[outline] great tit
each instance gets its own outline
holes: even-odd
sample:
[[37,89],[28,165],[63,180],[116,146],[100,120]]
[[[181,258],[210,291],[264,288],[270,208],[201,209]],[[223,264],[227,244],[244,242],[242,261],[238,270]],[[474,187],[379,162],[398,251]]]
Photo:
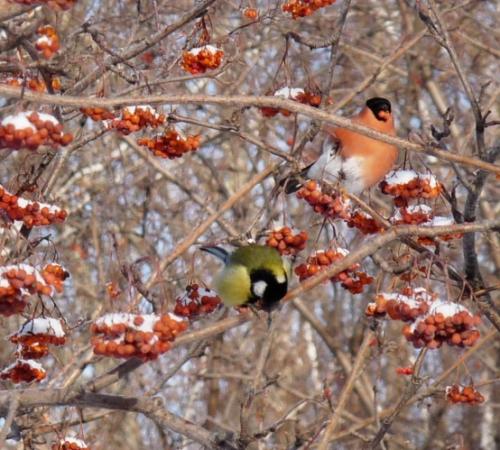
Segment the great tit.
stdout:
[[[340,183],[348,192],[356,195],[379,182],[392,168],[398,157],[398,149],[394,146],[344,128],[340,128],[327,125],[323,129],[328,135],[324,142],[321,156],[313,163],[302,170],[300,176],[307,179],[324,180],[330,183]],[[360,124],[391,136],[395,136],[394,120],[391,109],[391,103],[385,98],[376,97],[368,99],[364,108],[356,115],[350,118],[354,124]],[[301,187],[301,182],[293,177],[287,181],[285,189],[287,193],[293,193]]]
[[278,305],[280,299],[284,297],[287,291],[288,282],[289,266],[276,249],[266,246],[252,244],[237,249],[231,253],[218,246],[208,247],[201,247],[200,249],[217,257],[223,261],[225,265],[224,269],[218,274],[215,280],[215,289],[227,306],[253,305],[268,312]]

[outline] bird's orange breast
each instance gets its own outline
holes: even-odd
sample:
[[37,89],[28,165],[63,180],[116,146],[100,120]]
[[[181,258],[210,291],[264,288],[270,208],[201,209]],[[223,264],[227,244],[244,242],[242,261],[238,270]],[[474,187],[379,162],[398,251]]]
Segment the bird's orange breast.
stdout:
[[[345,159],[353,157],[362,158],[362,168],[364,179],[365,189],[374,185],[378,182],[391,170],[397,159],[398,155],[397,147],[368,137],[344,128],[336,128],[329,130],[340,142],[339,151],[341,156]],[[395,135],[394,129],[381,130],[386,124],[382,123],[376,128],[362,120],[355,120],[359,118],[354,118],[352,121],[369,127],[390,135]]]

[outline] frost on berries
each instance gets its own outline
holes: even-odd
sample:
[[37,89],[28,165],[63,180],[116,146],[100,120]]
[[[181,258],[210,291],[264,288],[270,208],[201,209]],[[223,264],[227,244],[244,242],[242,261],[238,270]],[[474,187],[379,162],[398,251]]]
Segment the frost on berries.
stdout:
[[41,27],[37,30],[37,34],[40,35],[35,44],[36,49],[43,54],[44,59],[49,59],[53,57],[55,53],[59,50],[60,46],[59,38],[56,31],[51,25],[46,25]]
[[63,127],[56,118],[49,114],[33,112],[28,111],[4,117],[0,123],[0,149],[6,148],[14,150],[18,150],[24,148],[31,150],[35,150],[42,145],[48,145],[55,149],[61,146],[65,146],[72,142],[73,138],[71,134],[63,132]]
[[51,445],[51,450],[91,450],[90,448],[83,440],[72,437],[67,436],[63,438],[58,442]]
[[282,7],[283,11],[291,14],[293,19],[297,19],[303,17],[309,16],[319,9],[333,4],[337,0],[287,0]]
[[[35,295],[52,295],[54,292],[55,284],[58,284],[57,279],[52,283],[45,279],[45,268],[40,271],[27,264],[18,264],[14,265],[0,266],[0,315],[8,316],[16,314],[21,314],[25,309],[29,302],[30,296]],[[62,291],[62,285],[58,285],[57,292]]]
[[443,190],[442,184],[438,182],[432,174],[426,174],[418,173],[413,170],[397,170],[389,173],[379,185],[380,188],[383,193],[395,197],[394,202],[396,206],[407,206],[409,199],[432,199],[438,197]]
[[136,357],[146,360],[152,360],[169,350],[176,337],[188,327],[188,323],[180,317],[174,314],[157,315],[153,314],[143,314],[111,313],[103,316],[95,321],[91,326],[93,350],[95,354],[120,358],[129,358]]
[[[329,249],[323,251],[319,251],[307,258],[306,262],[297,266],[294,270],[300,281],[304,280],[315,275],[321,271],[325,270],[332,264],[341,260],[350,253],[346,250],[341,248]],[[372,284],[373,278],[364,272],[358,271],[360,266],[359,263],[355,263],[348,268],[337,274],[330,279],[332,283],[340,282],[342,287],[348,290],[353,294],[358,294],[362,292],[365,285]]]
[[458,403],[473,405],[482,404],[485,400],[484,396],[480,392],[475,389],[473,385],[462,386],[455,384],[445,387],[446,399],[451,403],[457,404]]
[[430,303],[436,297],[423,288],[406,288],[400,293],[380,293],[375,296],[375,302],[369,303],[365,311],[366,316],[379,317],[383,317],[387,314],[392,320],[400,320],[406,322],[412,322],[417,318],[427,313],[430,307]]
[[141,138],[137,140],[138,144],[146,147],[154,155],[162,158],[171,159],[182,157],[184,154],[198,150],[201,142],[201,137],[197,135],[184,136],[181,132],[174,128],[165,131],[163,135],[160,135],[153,138]]
[[277,249],[281,255],[295,255],[306,247],[308,236],[306,231],[301,231],[295,235],[290,227],[285,226],[285,227],[278,228],[273,230],[268,233],[266,241],[266,245]]
[[201,287],[197,283],[193,283],[186,286],[185,291],[182,295],[176,298],[176,303],[174,311],[175,314],[183,317],[192,318],[211,313],[218,309],[222,302],[219,296],[212,290]]
[[216,69],[220,66],[225,52],[221,49],[210,45],[205,45],[205,46],[194,48],[188,51],[184,51],[182,57],[180,64],[185,71],[194,75],[204,73],[208,70]]
[[480,334],[476,327],[480,322],[480,317],[471,313],[463,306],[459,304],[441,300],[437,300],[431,304],[428,312],[423,316],[410,325],[405,325],[403,329],[403,333],[407,340],[411,342],[415,348],[419,348],[426,347],[431,349],[440,348],[444,342],[451,346],[466,347],[473,346],[479,338]]
[[19,359],[7,367],[0,372],[0,379],[5,380],[9,380],[15,384],[23,382],[25,383],[38,382],[42,381],[46,376],[46,372],[42,365],[32,360]]
[[164,124],[165,120],[164,114],[158,113],[155,109],[148,105],[139,105],[137,106],[128,106],[121,111],[121,116],[112,120],[109,124],[109,129],[114,129],[122,134],[127,135],[133,132],[136,132],[147,127],[156,128],[159,126]]
[[49,344],[58,346],[63,345],[66,341],[66,334],[64,330],[63,325],[60,319],[48,317],[48,318],[41,317],[32,319],[23,324],[18,331],[10,336],[9,340],[13,343],[24,345],[30,345],[34,343],[43,344]]
[[[296,101],[300,103],[315,107],[319,107],[321,103],[321,97],[319,94],[305,90],[301,88],[296,88],[284,87],[274,92],[273,96],[285,99],[288,99]],[[291,112],[285,109],[269,107],[261,107],[260,110],[263,116],[268,118],[276,116],[279,113],[286,117],[290,116]]]
[[65,210],[57,206],[26,199],[10,193],[0,184],[0,209],[10,221],[18,221],[28,228],[51,225],[64,222],[68,214]]

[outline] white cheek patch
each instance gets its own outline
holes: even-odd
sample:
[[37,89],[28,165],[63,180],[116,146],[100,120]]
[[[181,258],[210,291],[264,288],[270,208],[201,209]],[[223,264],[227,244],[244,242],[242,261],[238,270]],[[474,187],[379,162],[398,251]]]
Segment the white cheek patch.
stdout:
[[262,298],[267,287],[267,283],[264,281],[256,281],[252,286],[252,290],[254,295],[259,298]]
[[286,281],[286,276],[284,275],[280,275],[276,277],[276,282],[277,280],[278,284],[284,284]]

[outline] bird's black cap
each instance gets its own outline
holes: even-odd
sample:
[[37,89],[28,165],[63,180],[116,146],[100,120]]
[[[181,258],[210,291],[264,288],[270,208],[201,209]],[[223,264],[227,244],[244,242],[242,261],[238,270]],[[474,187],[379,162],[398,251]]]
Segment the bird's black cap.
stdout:
[[380,111],[386,111],[390,113],[391,111],[391,105],[390,101],[384,98],[378,97],[374,97],[369,99],[366,101],[366,106],[373,112],[376,117]]

